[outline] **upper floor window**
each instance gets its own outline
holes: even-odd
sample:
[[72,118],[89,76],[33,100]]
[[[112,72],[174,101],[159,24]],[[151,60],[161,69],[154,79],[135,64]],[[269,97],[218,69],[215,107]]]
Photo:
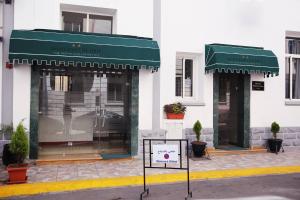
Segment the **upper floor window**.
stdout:
[[66,11],[62,12],[63,22],[63,28],[65,31],[78,32],[85,32],[102,33],[111,34],[112,32],[113,19],[112,16],[104,16],[86,13],[64,12]]
[[192,97],[194,96],[193,91],[193,67],[194,63],[193,59],[181,57],[177,56],[176,61],[176,69],[175,88],[175,93],[177,97]]
[[[288,99],[300,99],[300,37],[299,38],[295,37],[289,37],[287,36],[285,40],[286,44],[286,48],[285,53],[286,51],[285,62],[285,98]],[[299,35],[300,36],[300,32]]]

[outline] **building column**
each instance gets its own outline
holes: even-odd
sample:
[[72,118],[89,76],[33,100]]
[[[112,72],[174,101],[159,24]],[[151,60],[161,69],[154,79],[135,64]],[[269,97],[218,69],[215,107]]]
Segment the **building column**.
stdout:
[[131,74],[132,75],[131,82],[131,98],[130,111],[129,111],[131,126],[130,125],[131,133],[131,156],[133,156],[137,155],[138,151],[138,125],[139,111],[138,106],[139,108],[139,72],[137,71],[132,71]]
[[38,120],[39,100],[39,95],[40,77],[39,72],[36,68],[35,70],[32,66],[31,71],[31,89],[30,108],[30,153],[29,157],[32,159],[37,159],[38,157],[38,124],[39,118]]

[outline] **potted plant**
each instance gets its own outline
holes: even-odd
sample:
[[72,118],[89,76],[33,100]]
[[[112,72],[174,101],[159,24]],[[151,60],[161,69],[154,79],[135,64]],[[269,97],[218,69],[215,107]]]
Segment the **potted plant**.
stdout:
[[9,145],[9,150],[15,157],[15,163],[7,165],[7,169],[9,176],[9,183],[23,183],[27,181],[27,175],[26,177],[28,164],[24,163],[25,158],[28,154],[29,149],[28,140],[26,133],[26,130],[22,122],[20,122],[17,127],[15,132],[14,130],[11,140],[11,142]]
[[277,139],[277,133],[279,132],[280,128],[279,124],[275,122],[274,121],[271,125],[271,131],[273,134],[273,138],[271,138],[267,140],[269,149],[272,153],[278,153],[280,151],[282,144],[282,139]]
[[182,105],[182,104],[178,102],[179,103],[168,104],[164,106],[164,112],[166,113],[167,117],[167,119],[182,119],[184,118],[184,114],[186,110],[186,107]]
[[200,138],[202,126],[199,120],[198,120],[194,123],[193,130],[196,135],[196,139],[198,140],[192,142],[191,145],[192,143],[192,149],[195,157],[201,157],[205,155],[205,151],[207,143],[205,142],[200,141]]
[[9,149],[9,144],[11,137],[11,136],[13,132],[13,125],[11,124],[8,125],[2,124],[1,127],[2,138],[1,145],[3,145],[2,157],[2,161],[5,166],[16,162],[14,154],[11,153]]

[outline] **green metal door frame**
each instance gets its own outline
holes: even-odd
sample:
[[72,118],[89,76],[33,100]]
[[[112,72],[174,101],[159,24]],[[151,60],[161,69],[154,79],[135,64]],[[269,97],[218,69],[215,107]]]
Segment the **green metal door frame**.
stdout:
[[[243,127],[243,134],[244,132],[243,139],[243,147],[245,148],[249,148],[250,146],[250,75],[246,73],[243,77],[244,83],[244,93],[243,98],[244,96],[243,103],[243,121],[242,119]],[[219,110],[218,106],[219,102],[219,80],[220,74],[218,73],[214,73],[213,76],[213,126],[214,130],[213,143],[215,148],[218,147],[218,142],[219,144],[218,138],[219,132],[218,128],[219,116]]]
[[[39,98],[40,78],[40,74],[38,69],[33,66],[31,68],[31,89],[30,112],[30,137],[29,135],[30,143],[30,150],[29,155],[30,159],[38,159],[38,136],[39,116],[38,112],[39,104]],[[130,134],[131,138],[130,147],[130,155],[133,156],[137,155],[138,149],[138,119],[139,111],[138,113],[139,89],[139,70],[130,70],[128,71],[131,75],[131,80],[130,87],[131,85],[130,94],[130,107],[129,111],[130,121],[130,129],[131,133]]]

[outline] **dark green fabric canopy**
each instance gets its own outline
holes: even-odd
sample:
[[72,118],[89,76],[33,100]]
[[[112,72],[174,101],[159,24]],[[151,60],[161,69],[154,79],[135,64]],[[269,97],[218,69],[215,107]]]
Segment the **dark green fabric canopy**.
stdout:
[[149,38],[145,38],[132,36],[117,35],[69,32],[50,30],[13,30],[10,38],[9,59],[11,63],[26,63],[31,64],[36,63],[40,65],[56,65],[91,67],[122,69],[141,69],[141,68],[157,70],[160,66],[160,57],[159,48],[157,42]]
[[263,48],[255,47],[240,46],[219,44],[211,44],[205,46],[205,61],[206,65],[205,70],[207,72],[216,72],[214,71],[229,73],[229,72],[234,73],[264,73],[274,75],[272,74],[279,75],[279,67],[278,63],[277,58],[273,52],[269,50],[264,50]]

